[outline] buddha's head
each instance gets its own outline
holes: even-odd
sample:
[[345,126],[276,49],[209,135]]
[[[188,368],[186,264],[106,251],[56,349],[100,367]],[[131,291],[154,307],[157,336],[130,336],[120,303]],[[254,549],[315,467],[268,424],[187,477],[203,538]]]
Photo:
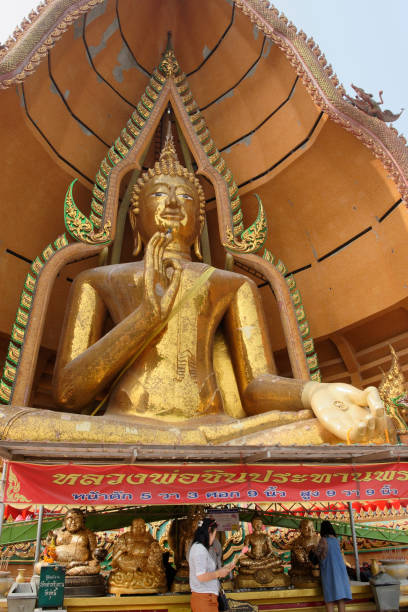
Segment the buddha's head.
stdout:
[[133,535],[139,537],[146,534],[146,525],[144,519],[140,518],[137,518],[132,521],[131,531]]
[[256,516],[252,519],[251,523],[253,528],[253,530],[255,533],[259,533],[263,531],[263,521],[261,517],[260,516]]
[[80,530],[84,528],[84,517],[83,512],[78,509],[70,509],[66,514],[64,518],[64,525],[65,529],[71,533],[75,533]]
[[301,521],[299,526],[301,534],[305,540],[310,539],[315,535],[314,525],[313,523],[314,522],[309,519],[306,518]]
[[178,160],[172,137],[168,136],[157,163],[138,179],[137,184],[133,187],[130,220],[135,238],[135,255],[139,252],[142,244],[146,244],[156,232],[168,233],[169,239],[168,250],[189,253],[193,244],[197,256],[200,257],[198,245],[198,240],[204,224],[205,201],[203,190],[196,176],[181,165]]

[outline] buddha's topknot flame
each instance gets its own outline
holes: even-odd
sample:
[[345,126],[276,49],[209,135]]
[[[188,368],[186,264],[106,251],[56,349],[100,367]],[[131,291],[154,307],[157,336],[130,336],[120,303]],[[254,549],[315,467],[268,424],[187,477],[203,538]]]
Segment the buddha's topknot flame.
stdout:
[[160,154],[159,161],[156,162],[153,168],[149,168],[138,180],[132,189],[131,204],[131,210],[136,216],[139,212],[139,199],[142,188],[155,176],[161,175],[174,176],[178,176],[182,177],[194,186],[198,194],[200,210],[200,223],[202,228],[204,224],[205,208],[205,198],[203,190],[199,181],[195,175],[179,163],[169,123],[169,129],[165,143]]

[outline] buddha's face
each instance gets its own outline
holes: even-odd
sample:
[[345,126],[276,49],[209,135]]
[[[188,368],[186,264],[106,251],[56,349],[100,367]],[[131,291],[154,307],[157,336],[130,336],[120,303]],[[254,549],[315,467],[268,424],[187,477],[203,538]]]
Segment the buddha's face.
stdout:
[[134,519],[132,523],[132,528],[131,530],[133,535],[138,537],[145,534],[146,530],[145,527],[145,523],[143,519]]
[[261,519],[254,519],[252,522],[254,532],[257,533],[261,533],[263,530],[263,523]]
[[82,514],[76,513],[69,513],[65,516],[64,523],[67,530],[71,533],[75,533],[83,528],[84,523]]
[[171,231],[172,240],[180,243],[184,246],[190,247],[200,232],[199,199],[196,188],[188,181],[184,177],[163,175],[157,175],[145,184],[140,194],[137,228],[145,245],[155,233]]
[[309,520],[306,520],[301,522],[300,529],[301,533],[304,538],[307,539],[311,538],[314,534],[314,527],[313,522]]

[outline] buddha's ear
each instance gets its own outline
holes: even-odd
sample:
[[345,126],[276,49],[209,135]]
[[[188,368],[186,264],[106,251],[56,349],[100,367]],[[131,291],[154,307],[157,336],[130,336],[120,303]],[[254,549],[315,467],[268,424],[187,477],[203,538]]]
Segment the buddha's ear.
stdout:
[[140,253],[142,249],[143,244],[139,233],[136,229],[136,231],[134,234],[134,249],[132,253],[134,257],[137,257]]
[[142,240],[140,234],[137,229],[137,216],[131,207],[129,210],[129,219],[134,239],[134,243],[133,256],[136,257],[140,254],[143,245]]
[[197,236],[194,243],[194,252],[198,260],[202,262],[203,258],[201,251],[200,239],[199,236]]
[[137,213],[136,215],[133,209],[132,211],[132,205],[129,209],[129,219],[132,230],[132,232],[135,232],[137,224]]

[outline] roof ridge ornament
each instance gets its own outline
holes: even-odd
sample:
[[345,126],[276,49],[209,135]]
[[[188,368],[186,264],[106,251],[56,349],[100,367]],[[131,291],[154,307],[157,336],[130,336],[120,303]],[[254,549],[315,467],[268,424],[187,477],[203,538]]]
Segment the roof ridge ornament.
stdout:
[[385,374],[383,371],[381,382],[378,388],[381,398],[384,403],[387,412],[393,420],[399,433],[406,433],[408,429],[408,391],[398,354],[390,343],[389,347],[392,359],[390,368]]
[[159,68],[166,78],[178,76],[181,72],[179,64],[176,58],[174,50],[169,44],[171,45],[171,31],[167,34],[169,35],[167,47],[163,54],[162,59],[159,65]]
[[403,107],[399,113],[394,113],[389,110],[383,110],[380,106],[384,103],[382,95],[384,90],[379,91],[379,101],[376,101],[373,94],[367,92],[362,88],[351,83],[351,86],[357,94],[354,98],[344,93],[343,96],[354,106],[370,116],[376,117],[385,122],[392,122],[397,120],[401,115],[404,110]]

